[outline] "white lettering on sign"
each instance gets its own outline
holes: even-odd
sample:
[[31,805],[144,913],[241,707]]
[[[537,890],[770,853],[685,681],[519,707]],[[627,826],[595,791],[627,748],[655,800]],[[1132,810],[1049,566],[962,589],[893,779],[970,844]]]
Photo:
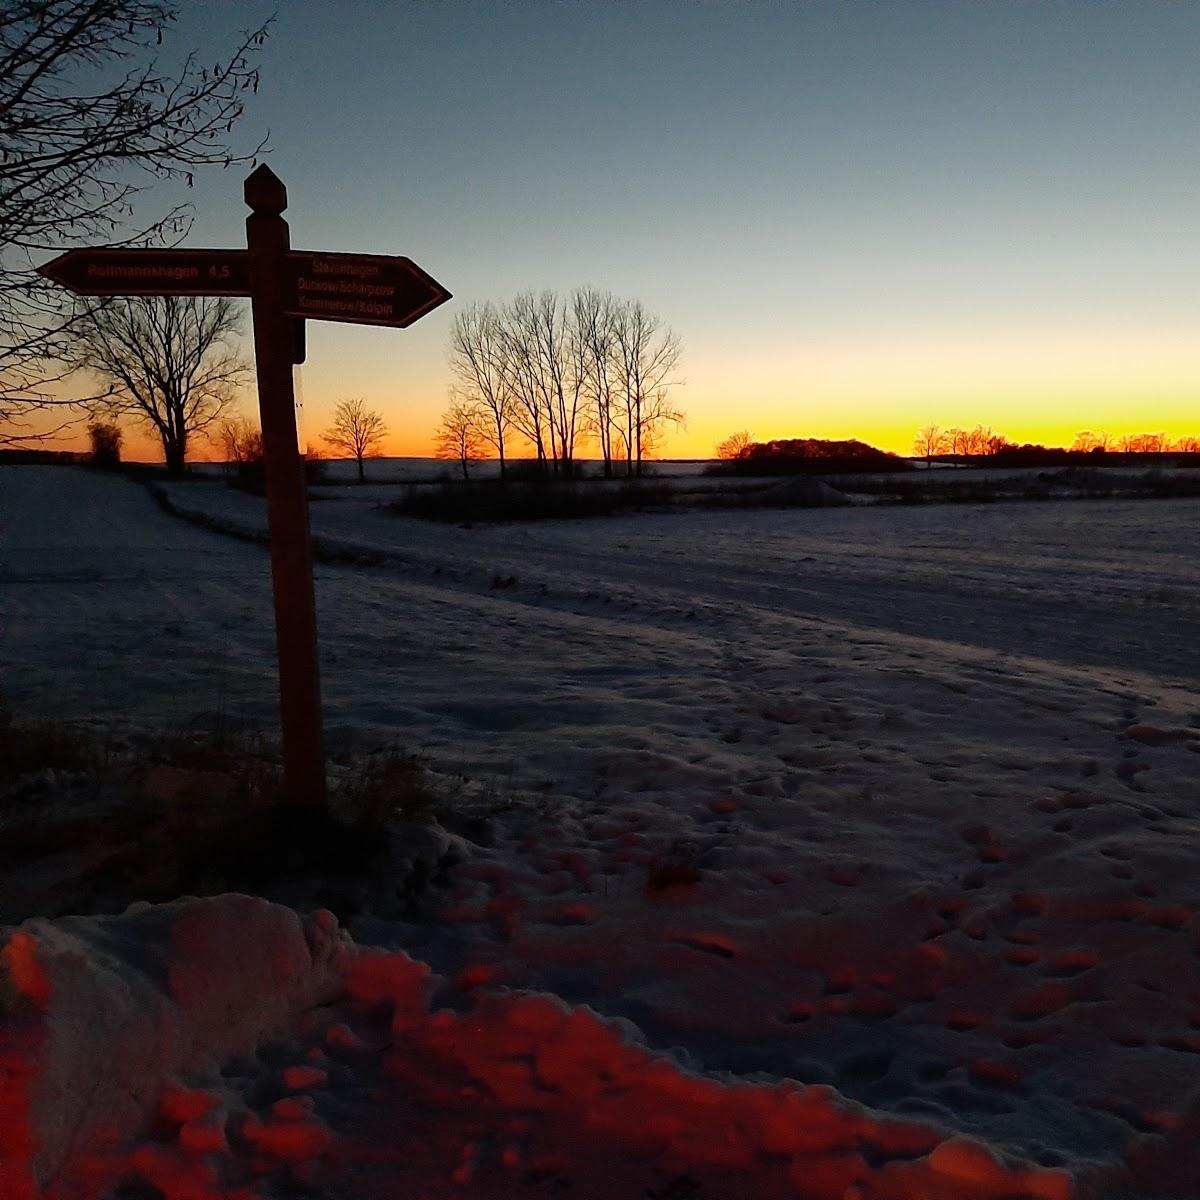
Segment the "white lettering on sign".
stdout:
[[312,271],[316,274],[351,275],[361,277],[379,276],[381,268],[378,264],[369,262],[314,258],[311,262]]
[[137,279],[182,281],[199,278],[199,267],[193,266],[143,265],[115,263],[89,263],[87,269],[88,278],[109,279]]
[[299,298],[301,307],[307,311],[320,312],[349,316],[361,316],[392,317],[393,307],[389,304],[374,303],[366,300],[338,299],[302,294]]
[[383,299],[392,297],[396,294],[394,285],[314,279],[302,276],[297,281],[299,292],[316,291],[328,294],[365,296]]

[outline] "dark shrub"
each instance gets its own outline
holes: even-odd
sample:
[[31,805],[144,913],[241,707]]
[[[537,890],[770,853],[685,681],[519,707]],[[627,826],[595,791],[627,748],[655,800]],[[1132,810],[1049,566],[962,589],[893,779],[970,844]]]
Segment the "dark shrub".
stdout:
[[709,465],[703,472],[709,475],[780,475],[803,474],[835,475],[905,471],[914,469],[909,461],[889,452],[883,451],[855,439],[835,440],[812,438],[793,438],[748,444],[737,457]]
[[122,432],[116,423],[96,420],[87,425],[90,444],[90,456],[88,460],[91,466],[104,470],[116,470],[121,464],[121,454]]
[[437,489],[411,488],[406,498],[392,504],[392,509],[403,515],[448,522],[461,523],[579,518],[603,516],[625,511],[666,510],[672,507],[673,492],[669,484],[632,480],[620,483],[594,483],[578,486],[572,482],[556,482],[544,479],[534,482],[514,482],[510,479],[504,483],[494,480],[466,484],[458,483],[445,484]]

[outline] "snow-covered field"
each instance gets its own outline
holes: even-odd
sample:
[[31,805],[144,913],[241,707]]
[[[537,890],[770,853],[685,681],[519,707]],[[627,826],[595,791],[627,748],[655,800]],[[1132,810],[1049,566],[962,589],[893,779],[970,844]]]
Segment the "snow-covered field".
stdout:
[[[350,928],[356,943],[405,952],[451,982],[424,999],[404,955],[360,955],[349,993],[280,1049],[213,1079],[189,1078],[232,1123],[277,1101],[262,1079],[307,1047],[324,1072],[285,1113],[315,1134],[283,1164],[319,1197],[485,1195],[942,1197],[1064,1195],[1192,1197],[1199,1191],[1200,820],[1200,569],[1195,558],[1200,501],[1127,501],[677,514],[463,530],[400,519],[347,491],[312,505],[324,696],[332,752],[399,741],[514,804],[498,808],[420,921],[359,917]],[[165,723],[213,710],[271,722],[275,709],[269,578],[264,549],[163,513],[138,485],[69,468],[0,468],[0,690],[16,712]],[[235,530],[262,531],[262,502],[210,482],[170,486],[171,504]],[[204,1151],[217,1178],[257,1178],[258,1195],[291,1195],[243,1130]],[[377,1046],[380,996],[399,1002],[388,1050],[341,1052],[351,1039]],[[399,1080],[433,1106],[421,1110],[387,1090]],[[565,1003],[632,1024],[608,1028]]]
[[[457,461],[420,457],[370,457],[365,460],[364,472],[368,484],[392,485],[460,478],[460,470]],[[701,460],[655,460],[647,464],[647,471],[657,476],[676,478],[698,476],[709,463]],[[329,486],[358,485],[357,463],[351,459],[325,459],[323,471],[324,480]],[[485,459],[471,465],[470,476],[474,479],[496,478],[499,474],[498,459]],[[194,463],[192,471],[209,478],[218,478],[226,471],[223,463]],[[600,475],[601,463],[596,460],[580,459],[579,464],[590,478]]]

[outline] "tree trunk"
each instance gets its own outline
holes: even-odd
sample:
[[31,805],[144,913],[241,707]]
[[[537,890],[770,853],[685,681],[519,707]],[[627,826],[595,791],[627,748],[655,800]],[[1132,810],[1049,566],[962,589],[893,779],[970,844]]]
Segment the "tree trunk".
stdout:
[[183,476],[185,469],[185,448],[176,437],[173,437],[169,431],[162,431],[161,435],[165,462],[168,474],[173,477],[178,478]]
[[365,483],[364,463],[362,455],[357,456],[358,480],[359,484]]

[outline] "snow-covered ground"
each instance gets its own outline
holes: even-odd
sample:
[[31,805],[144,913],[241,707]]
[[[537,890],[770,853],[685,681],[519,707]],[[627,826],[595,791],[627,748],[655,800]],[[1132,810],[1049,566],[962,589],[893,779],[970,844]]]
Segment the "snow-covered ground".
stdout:
[[[370,457],[365,460],[364,473],[368,484],[392,485],[460,478],[458,461],[420,457]],[[647,463],[647,472],[670,478],[697,476],[710,464],[704,460],[654,460]],[[358,485],[357,463],[351,459],[325,459],[323,471],[325,481],[329,486]],[[485,459],[469,466],[470,476],[474,479],[496,478],[499,474],[498,459]],[[213,462],[193,464],[192,470],[204,477],[217,478],[225,473],[224,464]],[[601,471],[601,463],[597,460],[580,459],[579,464],[589,477],[597,477]]]
[[[445,1006],[394,1033],[386,1079],[420,1077],[469,1147],[455,1164],[435,1112],[383,1106],[375,1123],[363,1116],[363,1072],[344,1063],[307,1100],[335,1148],[302,1156],[316,1196],[555,1194],[555,1179],[574,1182],[576,1195],[742,1196],[748,1193],[852,1197],[1060,1195],[1064,1176],[1007,1174],[951,1135],[973,1137],[1014,1163],[1066,1171],[1087,1195],[1196,1195],[1200,1002],[1200,873],[1195,869],[1200,767],[1200,571],[1195,558],[1200,501],[1127,501],[677,514],[469,529],[419,524],[344,494],[312,505],[326,715],[332,751],[400,741],[504,800],[420,921],[359,917],[350,928],[357,943],[405,952],[451,982],[429,1002]],[[271,722],[275,710],[268,568],[263,548],[168,516],[137,485],[68,468],[0,468],[0,689],[15,711],[164,723],[212,709]],[[262,531],[262,502],[213,483],[171,485],[170,503],[232,529]],[[813,1130],[811,1145],[765,1137],[783,1080],[819,1085],[785,1121]],[[398,1192],[367,1171],[368,1146],[396,1171],[414,1123],[426,1152]],[[661,1054],[653,1089],[622,1057],[620,1028]],[[592,1027],[563,1042],[559,1002],[633,1024]],[[601,1191],[584,1127],[610,1159],[628,1143],[630,1159]],[[565,1075],[530,1073],[543,1033],[573,1065]],[[590,1098],[579,1111],[546,1102],[547,1077]],[[370,1005],[329,1018],[369,1041]],[[397,954],[359,978],[412,977],[413,966]],[[532,1123],[550,1164],[529,1170],[522,1148]],[[643,1144],[613,1115],[623,1096],[643,1127]]]

